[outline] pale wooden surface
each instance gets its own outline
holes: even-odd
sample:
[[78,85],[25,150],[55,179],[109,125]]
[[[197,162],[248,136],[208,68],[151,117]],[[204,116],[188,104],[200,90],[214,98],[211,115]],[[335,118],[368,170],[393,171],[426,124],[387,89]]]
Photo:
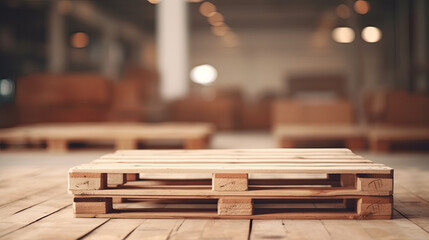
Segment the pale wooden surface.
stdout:
[[19,127],[4,129],[0,130],[0,138],[7,140],[39,140],[50,139],[85,140],[112,139],[131,138],[154,139],[158,140],[163,139],[177,139],[203,137],[213,133],[213,125],[205,123],[183,123],[168,122],[164,123],[78,123],[60,123],[38,124],[28,125]]
[[[72,196],[67,194],[67,170],[76,164],[88,162],[107,152],[85,152],[62,154],[51,154],[38,151],[31,153],[0,153],[0,214],[0,239],[170,239],[312,239],[429,239],[429,162],[429,155],[417,154],[402,154],[392,155],[388,154],[370,155],[363,153],[364,157],[390,166],[395,168],[394,220],[369,220],[365,221],[349,220],[222,220],[196,219],[112,219],[72,218]],[[253,147],[257,147],[257,142],[261,141],[268,148],[270,135],[254,134],[227,134],[225,139],[220,136],[215,137],[215,146],[225,147],[224,142],[233,148],[246,147],[246,141]]]
[[289,124],[279,124],[275,126],[273,132],[276,137],[295,139],[338,139],[356,137],[365,137],[367,132],[366,128],[362,126],[349,124],[336,124],[309,124],[305,125]]
[[0,142],[9,145],[35,144],[46,143],[48,151],[66,151],[69,143],[74,142],[82,142],[86,143],[95,142],[113,142],[117,149],[136,149],[139,141],[181,141],[186,149],[195,149],[206,148],[214,131],[213,125],[206,123],[179,123],[175,122],[155,123],[112,123],[106,122],[104,123],[51,123],[27,125],[4,129],[0,129]]
[[400,142],[407,142],[426,141],[425,149],[428,150],[429,148],[429,144],[426,143],[429,141],[429,126],[409,126],[405,127],[397,126],[375,126],[370,128],[368,134],[368,138],[370,150],[375,152],[380,151],[384,151],[386,152],[390,150],[392,144]]

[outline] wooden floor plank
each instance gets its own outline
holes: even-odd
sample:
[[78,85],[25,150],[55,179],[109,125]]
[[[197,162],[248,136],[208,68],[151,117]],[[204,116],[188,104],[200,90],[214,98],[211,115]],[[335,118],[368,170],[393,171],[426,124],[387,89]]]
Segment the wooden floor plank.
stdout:
[[73,218],[72,207],[70,206],[59,211],[30,225],[16,231],[1,238],[3,240],[10,239],[12,240],[45,239],[70,240],[79,238],[84,236],[108,220],[109,219]]
[[0,222],[5,223],[16,223],[13,225],[9,226],[6,228],[0,228],[0,236],[3,236],[17,230],[41,219],[49,215],[58,211],[63,208],[71,205],[71,197],[67,194],[60,195],[55,198],[34,206],[26,209],[10,216],[0,219]]
[[[1,239],[76,239],[82,237],[104,239],[105,235],[105,229],[113,229],[113,235],[121,238],[129,229],[130,237],[148,239],[218,239],[247,239],[249,231],[250,222],[246,220],[245,224],[238,224],[224,223],[225,220],[219,220],[189,219],[185,220],[169,219],[158,219],[136,220],[146,222],[146,226],[139,226],[134,231],[121,220],[114,224],[106,219],[74,219],[71,208],[67,207],[44,218],[36,220],[48,214],[50,210],[46,200],[53,199],[50,203],[54,204],[66,188],[66,166],[34,175],[23,168],[22,174],[15,173],[19,178],[7,180],[3,186],[0,180],[0,196],[10,200],[0,208],[0,218],[10,220],[6,222],[0,220],[0,229],[15,229],[21,227],[24,221],[38,220],[6,236]],[[424,167],[422,169],[404,168],[395,172],[395,207],[400,213],[396,213],[392,220],[351,221],[309,220],[254,220],[251,225],[252,227],[250,239],[294,239],[322,239],[326,238],[335,239],[429,239],[427,224],[429,218],[427,196],[427,184],[429,176]],[[36,183],[40,184],[40,180],[46,180],[46,184],[36,186],[40,194],[32,194],[28,187],[32,184]],[[18,189],[15,194],[23,194],[22,198],[8,197],[7,193],[14,193],[13,189],[7,185],[15,183]],[[9,173],[14,167],[0,169],[0,175]],[[55,190],[47,188],[52,183],[60,184]],[[17,212],[15,219],[9,217]],[[36,208],[40,210],[40,215],[35,212]],[[392,155],[387,155],[383,157],[387,159]],[[134,233],[140,228],[140,234]],[[42,158],[36,160],[43,162]]]
[[240,240],[247,240],[249,236],[250,228],[250,220],[233,220],[230,219],[226,220],[208,220],[203,230],[201,235],[201,239],[211,239],[215,238],[219,239]]
[[398,211],[402,215],[423,229],[427,232],[429,232],[429,203],[413,194],[404,187],[398,183],[395,185],[394,202],[394,209]]
[[[330,236],[328,232],[320,220],[304,220],[300,221],[290,220],[283,220],[283,224],[286,232],[286,239],[310,239],[316,236],[318,240],[330,239]],[[311,226],[311,231],[309,231],[309,226]]]
[[386,240],[397,239],[399,240],[408,239],[420,240],[429,239],[429,233],[425,231],[415,224],[409,220],[403,217],[396,211],[392,220],[384,220],[362,221],[358,221],[358,224],[363,227],[368,234],[374,239]]
[[322,220],[322,222],[332,240],[369,240],[374,239],[367,233],[363,227],[358,224],[358,220]]
[[31,195],[19,200],[10,202],[0,207],[0,216],[4,218],[12,215],[18,212],[31,207],[39,204],[45,201],[56,198],[66,193],[66,190],[62,188],[54,188],[44,191],[39,194],[35,194]]
[[6,184],[11,181],[22,178],[26,178],[38,175],[39,174],[44,170],[47,168],[38,168],[18,167],[8,167],[8,168],[0,170],[0,186],[4,186],[4,184]]
[[123,239],[132,233],[140,224],[145,221],[142,219],[110,219],[109,221],[99,227],[83,238],[83,239],[88,240],[96,240],[100,239],[107,240],[119,240]]
[[43,177],[35,179],[33,178],[26,178],[22,181],[18,179],[14,184],[5,188],[0,189],[0,195],[2,196],[0,199],[0,206],[2,206],[21,199],[24,199],[29,196],[36,194],[40,194],[47,190],[54,188],[59,188],[66,185],[67,179],[63,177],[64,178],[58,177],[52,177]]
[[155,240],[168,240],[172,232],[176,231],[184,221],[183,219],[146,219],[125,239],[130,240],[138,240],[142,239]]
[[171,234],[169,239],[172,240],[198,240],[202,238],[202,233],[205,226],[209,220],[205,219],[185,219],[181,225],[176,231]]
[[395,177],[400,180],[400,185],[406,187],[406,190],[413,193],[415,195],[425,201],[429,203],[429,188],[427,183],[429,182],[429,175],[427,171],[424,171],[416,169],[408,169],[406,170],[401,170],[395,171]]
[[253,220],[252,223],[252,228],[250,234],[250,239],[252,240],[273,239],[286,239],[286,232],[282,220]]

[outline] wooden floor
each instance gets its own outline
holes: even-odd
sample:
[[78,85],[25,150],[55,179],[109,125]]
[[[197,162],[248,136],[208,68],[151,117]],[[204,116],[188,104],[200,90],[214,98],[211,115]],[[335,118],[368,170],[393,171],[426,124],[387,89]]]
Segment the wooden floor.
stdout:
[[[85,151],[65,153],[27,152],[0,152],[0,239],[187,239],[354,239],[429,239],[429,154],[406,153],[369,155],[363,152],[358,153],[370,159],[395,168],[394,216],[392,220],[252,220],[213,220],[199,219],[195,220],[173,219],[111,219],[73,218],[71,205],[73,197],[67,193],[67,170],[76,164],[89,162],[108,151]],[[242,134],[220,134],[214,137],[213,148],[223,148],[270,147],[275,145],[268,134]]]

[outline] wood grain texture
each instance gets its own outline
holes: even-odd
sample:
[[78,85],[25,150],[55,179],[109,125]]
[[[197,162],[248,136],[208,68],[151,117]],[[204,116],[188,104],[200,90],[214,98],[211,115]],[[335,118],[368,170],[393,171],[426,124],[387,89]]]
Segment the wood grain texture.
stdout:
[[247,191],[248,189],[248,174],[231,174],[215,173],[213,174],[212,183],[212,190],[215,191]]
[[[394,158],[401,159],[407,159],[407,165],[416,167],[410,168],[406,167],[395,169],[395,203],[394,208],[400,212],[394,211],[393,219],[385,220],[358,221],[352,220],[263,220],[192,219],[121,219],[73,218],[71,203],[71,196],[64,193],[67,185],[65,174],[70,164],[68,156],[54,155],[57,165],[47,168],[31,165],[36,163],[45,165],[52,164],[45,161],[50,156],[40,152],[31,154],[21,153],[15,153],[20,159],[25,159],[27,165],[23,165],[21,161],[17,161],[8,154],[0,153],[0,163],[9,163],[0,167],[0,195],[2,196],[0,208],[0,230],[12,230],[0,239],[86,239],[122,239],[129,236],[125,239],[246,239],[292,239],[408,239],[420,239],[425,240],[429,238],[428,209],[428,196],[427,183],[429,174],[424,165],[417,165],[418,161],[424,164],[425,156],[412,154],[395,156],[390,154],[377,156],[387,162]],[[88,162],[92,155],[82,154],[78,156],[88,156]],[[182,176],[170,177],[177,179]],[[5,216],[14,216],[9,219]],[[418,157],[423,160],[417,161]]]

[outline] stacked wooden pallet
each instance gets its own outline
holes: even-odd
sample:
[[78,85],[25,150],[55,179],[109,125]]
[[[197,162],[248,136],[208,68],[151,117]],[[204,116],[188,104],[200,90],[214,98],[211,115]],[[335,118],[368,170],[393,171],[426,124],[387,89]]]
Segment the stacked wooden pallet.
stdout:
[[365,147],[366,129],[356,124],[352,102],[345,100],[292,100],[282,99],[274,102],[272,108],[272,121],[273,132],[279,143],[279,147],[300,147],[302,144],[313,147],[329,147],[323,144],[334,144],[338,146],[344,145],[346,147],[353,150],[360,150]]
[[277,139],[280,147],[289,148],[295,147],[301,142],[309,142],[314,141],[318,143],[318,144],[327,142],[338,141],[342,142],[347,148],[355,150],[361,150],[365,148],[365,144],[367,128],[356,125],[333,124],[327,125],[284,125],[280,124],[280,125],[275,126],[273,133]]
[[69,143],[76,142],[113,142],[116,149],[136,149],[140,141],[181,141],[186,149],[195,149],[206,148],[210,138],[213,133],[213,125],[204,123],[194,123],[190,124],[184,123],[91,123],[52,123],[50,124],[37,124],[0,130],[0,143],[7,145],[13,145],[17,143],[25,144],[30,143],[45,143],[48,150],[55,151],[67,151]]
[[346,149],[230,149],[228,150],[125,150],[103,156],[89,164],[84,164],[71,168],[69,172],[69,190],[74,196],[74,212],[76,217],[143,218],[210,218],[295,219],[390,219],[392,214],[393,169],[382,164],[377,164],[361,157]]
[[429,127],[409,127],[387,126],[375,126],[370,129],[368,133],[368,138],[370,150],[374,152],[386,152],[390,150],[392,145],[396,143],[411,143],[422,142],[425,144],[424,147],[425,150],[429,150]]

